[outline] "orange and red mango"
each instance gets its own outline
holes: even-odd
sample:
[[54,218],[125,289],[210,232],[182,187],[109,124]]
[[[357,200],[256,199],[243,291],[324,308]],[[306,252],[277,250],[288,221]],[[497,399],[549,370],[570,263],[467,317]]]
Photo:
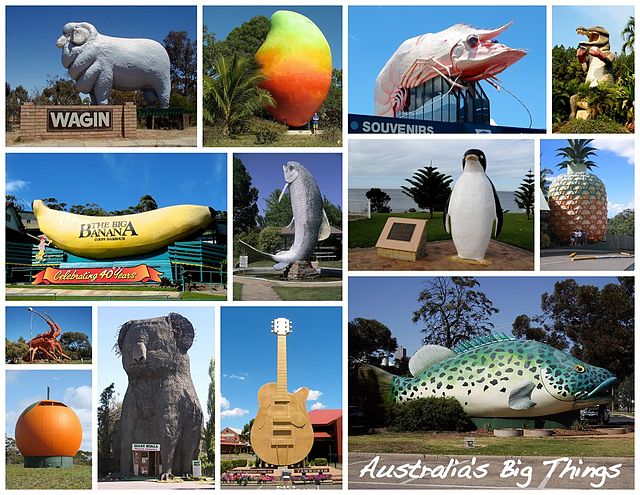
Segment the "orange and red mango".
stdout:
[[267,107],[273,118],[290,126],[301,126],[307,123],[323,103],[327,96],[331,82],[332,70],[331,50],[325,37],[318,27],[307,17],[292,11],[276,11],[270,19],[270,29],[267,37],[255,56],[266,79],[260,85],[270,92],[276,103],[275,107]]

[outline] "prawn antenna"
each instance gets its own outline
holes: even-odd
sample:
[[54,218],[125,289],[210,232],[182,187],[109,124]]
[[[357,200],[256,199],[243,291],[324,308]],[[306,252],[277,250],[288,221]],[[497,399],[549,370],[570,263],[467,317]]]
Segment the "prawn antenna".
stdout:
[[532,116],[528,108],[522,100],[520,99],[513,93],[503,86],[501,86],[501,89],[505,91],[515,99],[524,108],[528,115],[529,119],[529,124],[528,129],[532,128]]

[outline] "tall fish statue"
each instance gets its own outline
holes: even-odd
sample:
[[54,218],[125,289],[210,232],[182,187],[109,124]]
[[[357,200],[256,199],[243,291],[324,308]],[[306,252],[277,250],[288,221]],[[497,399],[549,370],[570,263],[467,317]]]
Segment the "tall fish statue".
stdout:
[[406,402],[413,399],[429,397],[455,397],[470,417],[535,417],[565,412],[605,403],[612,400],[610,389],[617,379],[609,370],[590,365],[558,349],[536,341],[520,340],[501,334],[493,334],[472,339],[456,346],[453,350],[437,345],[425,345],[410,359],[409,368],[413,377],[398,377],[372,366],[366,365],[360,368],[361,379],[376,381],[382,396],[396,403]]
[[399,112],[407,111],[409,89],[416,87],[438,76],[443,76],[453,87],[464,88],[458,81],[476,81],[485,80],[499,89],[497,75],[526,55],[526,50],[511,48],[498,42],[495,38],[513,24],[511,22],[496,29],[482,30],[466,24],[457,24],[437,33],[427,33],[404,41],[381,70],[375,82],[375,114],[381,116],[395,117]]
[[275,254],[264,253],[242,241],[239,242],[258,255],[269,258],[276,262],[273,268],[277,270],[282,270],[295,261],[310,261],[318,242],[329,237],[330,233],[330,226],[323,205],[323,200],[317,182],[310,172],[300,163],[290,160],[283,168],[285,184],[279,197],[280,202],[288,188],[290,193],[293,217],[287,228],[294,228],[294,243],[288,251],[281,251]]

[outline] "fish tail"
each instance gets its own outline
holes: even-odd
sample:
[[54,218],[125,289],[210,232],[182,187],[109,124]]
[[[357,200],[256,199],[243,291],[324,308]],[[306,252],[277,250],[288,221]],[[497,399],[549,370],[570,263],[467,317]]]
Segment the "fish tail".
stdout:
[[365,364],[361,366],[358,371],[358,376],[360,388],[367,396],[379,399],[379,402],[393,402],[393,383],[394,375],[374,366]]
[[266,253],[261,251],[247,243],[241,240],[239,240],[239,244],[241,244],[248,249],[249,253],[247,254],[252,254],[255,256],[262,258],[266,258],[270,259],[274,261],[278,261],[274,255],[272,254]]

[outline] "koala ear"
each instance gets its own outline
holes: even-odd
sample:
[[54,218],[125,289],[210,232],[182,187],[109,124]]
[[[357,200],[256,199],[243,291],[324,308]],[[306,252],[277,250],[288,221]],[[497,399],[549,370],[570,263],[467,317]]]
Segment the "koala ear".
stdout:
[[195,333],[192,325],[188,319],[177,313],[170,313],[168,317],[169,322],[173,330],[178,348],[182,353],[186,353],[193,343]]
[[117,344],[118,348],[119,351],[122,352],[122,348],[129,326],[130,322],[126,322],[120,327]]
[[95,30],[94,26],[88,23],[78,23],[74,28],[71,37],[71,42],[77,45],[82,45],[88,41]]

